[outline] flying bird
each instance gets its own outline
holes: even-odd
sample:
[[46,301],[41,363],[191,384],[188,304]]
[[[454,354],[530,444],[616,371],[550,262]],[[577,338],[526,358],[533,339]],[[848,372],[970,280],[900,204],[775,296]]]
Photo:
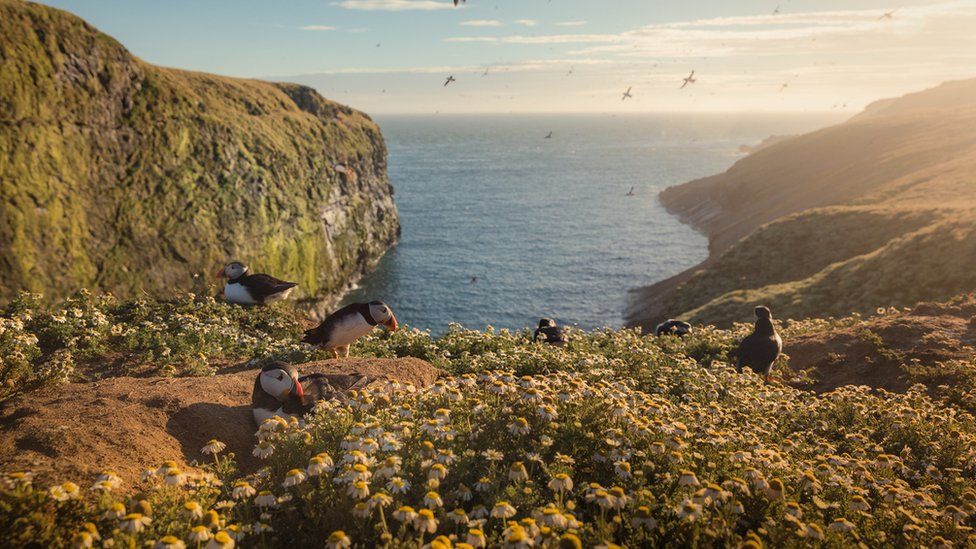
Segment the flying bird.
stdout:
[[628,192],[627,191],[626,196],[635,196],[634,189],[636,189],[632,186]]
[[894,15],[897,10],[891,10],[893,11],[888,11],[878,18],[879,22],[881,20],[892,20]]
[[692,84],[696,82],[696,79],[694,78],[695,72],[696,71],[692,70],[689,76],[683,79],[683,83],[682,86],[678,89],[684,89],[687,85]]
[[451,83],[456,81],[456,80],[453,75],[449,75],[451,76],[448,76],[444,84],[442,85],[445,87],[449,85]]
[[553,132],[551,131],[549,131],[547,135],[546,134],[545,139],[551,139],[553,135]]
[[624,92],[622,96],[622,101],[623,101],[629,98],[633,98],[632,94],[631,93],[632,87],[628,87],[627,91]]
[[778,4],[771,15],[779,15],[780,13],[780,7]]

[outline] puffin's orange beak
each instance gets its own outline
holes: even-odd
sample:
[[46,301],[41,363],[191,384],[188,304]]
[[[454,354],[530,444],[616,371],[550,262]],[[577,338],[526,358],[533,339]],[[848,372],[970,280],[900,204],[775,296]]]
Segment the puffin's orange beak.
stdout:
[[390,318],[384,325],[388,330],[392,332],[398,330],[398,324],[397,319],[393,316],[392,311]]
[[304,403],[304,393],[303,388],[298,378],[299,377],[294,377],[294,391],[300,402]]
[[225,275],[225,267],[222,266],[218,268],[214,275],[214,278],[218,278],[216,279],[223,278]]

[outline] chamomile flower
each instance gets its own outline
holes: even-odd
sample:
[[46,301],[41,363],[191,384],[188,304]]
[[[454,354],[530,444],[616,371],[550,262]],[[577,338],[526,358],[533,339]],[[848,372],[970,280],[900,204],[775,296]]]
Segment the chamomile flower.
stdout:
[[286,474],[285,478],[282,482],[282,487],[288,488],[296,486],[304,482],[306,478],[305,474],[302,470],[298,469],[292,469]]
[[154,549],[185,549],[185,543],[177,537],[170,535],[168,535],[163,537],[154,544]]
[[194,501],[190,501],[185,503],[183,508],[182,513],[184,517],[191,520],[195,520],[199,519],[203,517],[204,511],[201,505]]
[[211,455],[215,455],[221,452],[226,448],[226,444],[216,439],[212,439],[201,449],[201,453]]
[[208,542],[204,549],[233,549],[235,546],[235,542],[228,532],[224,531],[220,531],[215,534]]
[[49,491],[50,497],[56,501],[62,502],[73,499],[78,499],[80,496],[80,490],[77,484],[69,481],[59,485],[53,486]]
[[140,513],[131,513],[123,516],[119,524],[119,529],[125,533],[136,534],[142,532],[153,520],[149,517],[145,516]]
[[491,518],[507,519],[514,516],[516,513],[516,509],[510,505],[508,501],[497,501],[493,507],[490,513]]
[[571,491],[573,488],[573,482],[569,475],[565,473],[556,473],[548,484],[548,488],[553,491],[559,493],[565,493]]
[[277,499],[274,494],[269,491],[265,490],[260,492],[255,499],[255,504],[259,507],[272,507],[277,505]]
[[414,528],[419,532],[432,534],[432,533],[436,532],[438,524],[433,512],[429,509],[420,509],[416,514],[412,523]]
[[255,495],[256,491],[247,481],[236,481],[233,486],[231,494],[232,497],[237,500],[248,498]]
[[513,482],[523,482],[529,478],[528,473],[522,461],[516,461],[510,465],[508,475],[508,479]]
[[473,547],[478,549],[486,547],[486,538],[484,532],[479,528],[470,528],[466,536],[466,543]]
[[342,530],[337,530],[330,534],[325,543],[327,549],[346,549],[351,546],[351,540]]
[[274,452],[274,447],[269,441],[263,440],[258,443],[253,450],[252,455],[260,459],[266,459],[270,457]]
[[425,494],[423,502],[427,507],[432,508],[437,508],[443,506],[443,501],[438,493],[434,491],[430,491]]
[[186,476],[180,468],[176,467],[170,467],[164,472],[163,477],[164,482],[166,485],[179,486],[183,484],[186,480]]

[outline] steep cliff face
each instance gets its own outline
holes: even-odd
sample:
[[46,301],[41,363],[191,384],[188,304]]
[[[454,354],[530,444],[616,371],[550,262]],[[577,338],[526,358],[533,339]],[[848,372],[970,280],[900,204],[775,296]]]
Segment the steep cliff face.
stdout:
[[142,291],[163,296],[173,288],[191,289],[195,275],[214,271],[219,263],[238,258],[258,269],[300,282],[301,297],[311,301],[331,298],[373,265],[398,236],[399,222],[386,172],[386,149],[378,127],[366,115],[327,100],[308,87],[229,78],[157,67],[135,58],[118,43],[69,13],[13,0],[0,0],[0,279],[0,302],[23,288],[58,298],[80,287],[92,287],[128,296]]
[[971,269],[976,253],[976,80],[946,83],[937,88],[873,104],[861,114],[842,124],[771,144],[740,160],[727,172],[668,189],[660,197],[665,207],[709,235],[711,256],[705,263],[672,279],[633,292],[628,318],[631,325],[649,326],[662,318],[681,315],[696,321],[726,325],[737,320],[749,320],[752,304],[769,303],[785,317],[828,316],[873,309],[878,302],[907,307],[923,300],[939,300],[976,288],[976,270]]

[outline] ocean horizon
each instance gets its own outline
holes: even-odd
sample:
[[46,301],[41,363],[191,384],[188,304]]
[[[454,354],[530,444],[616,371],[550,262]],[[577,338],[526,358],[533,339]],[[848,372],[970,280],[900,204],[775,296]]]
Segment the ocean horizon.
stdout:
[[439,334],[452,322],[477,330],[489,326],[516,330],[534,326],[542,316],[586,329],[622,326],[628,290],[667,278],[699,263],[707,257],[707,239],[667,212],[656,198],[667,187],[724,171],[745,154],[739,147],[756,145],[768,136],[802,133],[843,120],[838,113],[748,114],[712,113],[704,114],[488,114],[376,115],[389,150],[389,173],[402,223],[402,236],[397,246],[388,251],[376,267],[342,301],[384,300],[393,308],[402,323]]

